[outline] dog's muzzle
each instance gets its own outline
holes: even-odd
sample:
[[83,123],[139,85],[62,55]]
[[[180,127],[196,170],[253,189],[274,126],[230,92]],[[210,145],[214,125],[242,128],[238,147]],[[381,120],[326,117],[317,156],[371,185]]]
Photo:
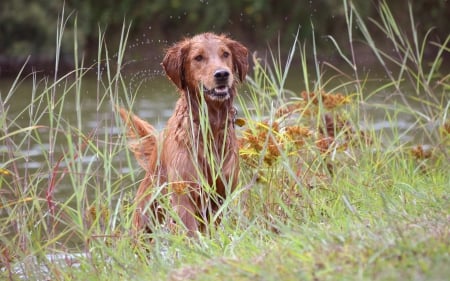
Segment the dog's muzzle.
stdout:
[[230,85],[229,87],[230,72],[224,69],[220,69],[214,72],[214,79],[217,86],[215,88],[209,89],[204,86],[203,87],[203,92],[207,95],[212,99],[214,100],[221,101],[228,99],[230,96]]

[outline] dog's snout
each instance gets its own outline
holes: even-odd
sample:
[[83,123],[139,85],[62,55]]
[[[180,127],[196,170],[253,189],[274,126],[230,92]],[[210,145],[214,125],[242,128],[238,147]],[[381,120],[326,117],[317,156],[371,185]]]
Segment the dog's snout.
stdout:
[[224,69],[219,69],[214,72],[214,78],[218,81],[222,82],[223,81],[227,81],[230,75],[229,71]]

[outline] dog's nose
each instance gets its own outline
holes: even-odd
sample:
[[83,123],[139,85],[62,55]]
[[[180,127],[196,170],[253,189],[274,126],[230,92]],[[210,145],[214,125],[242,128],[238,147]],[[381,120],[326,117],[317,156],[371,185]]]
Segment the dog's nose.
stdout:
[[218,81],[227,81],[227,80],[230,75],[229,71],[228,71],[224,69],[219,69],[214,72],[214,76],[217,82]]

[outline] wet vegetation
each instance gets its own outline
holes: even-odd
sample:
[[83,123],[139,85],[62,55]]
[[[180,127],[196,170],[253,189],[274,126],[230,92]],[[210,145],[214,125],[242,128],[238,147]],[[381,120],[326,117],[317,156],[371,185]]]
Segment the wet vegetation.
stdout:
[[[381,3],[377,10],[380,21],[366,20],[352,4],[344,0],[342,6],[348,42],[329,38],[346,67],[338,67],[331,62],[319,62],[314,33],[306,41],[294,35],[285,60],[277,48],[270,48],[267,58],[252,56],[253,70],[240,92],[238,105],[240,116],[235,123],[239,127],[241,166],[240,185],[223,204],[221,225],[211,225],[206,233],[195,240],[162,227],[154,230],[151,244],[146,234],[136,237],[131,234],[131,215],[135,207],[133,197],[142,174],[127,148],[125,131],[113,106],[118,103],[132,109],[139,88],[131,92],[123,76],[130,26],[122,24],[116,52],[111,50],[102,30],[94,65],[87,65],[75,51],[73,70],[59,76],[57,64],[54,76],[41,79],[31,73],[35,86],[30,93],[30,101],[19,114],[10,114],[9,110],[24,73],[19,71],[7,92],[0,94],[0,152],[0,278],[8,280],[348,280],[444,280],[450,273],[450,199],[450,118],[450,76],[442,64],[449,51],[450,35],[437,42],[429,33],[418,34],[412,6],[408,6],[409,25],[399,25],[389,6]],[[66,107],[81,107],[81,87],[88,74],[97,70],[97,108],[99,113],[96,130],[85,132],[81,113],[73,120],[67,120],[64,113]],[[372,52],[385,75],[381,78],[360,71],[359,54],[354,47],[354,34],[356,27],[363,42]],[[46,160],[36,169],[22,169],[33,156],[25,153],[31,147],[38,147]],[[367,108],[383,111],[388,127],[375,127]],[[298,84],[289,90],[285,85],[287,74],[298,69]],[[55,194],[64,179],[70,183],[71,195],[61,198]],[[61,17],[57,31],[57,39],[64,37],[66,17]],[[373,29],[386,35],[381,43],[373,35]],[[430,60],[426,55],[428,48],[436,50]],[[72,49],[80,50],[76,35]],[[101,108],[110,108],[110,114],[101,114]],[[161,196],[159,187],[155,187],[155,197]],[[63,42],[57,40],[56,54]],[[71,14],[75,23],[81,21]],[[113,163],[119,157],[119,166]]]

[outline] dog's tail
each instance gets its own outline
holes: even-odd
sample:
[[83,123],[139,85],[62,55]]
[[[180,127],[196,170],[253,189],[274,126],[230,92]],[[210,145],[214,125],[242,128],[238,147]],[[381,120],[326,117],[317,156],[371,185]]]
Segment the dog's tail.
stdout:
[[134,154],[141,167],[143,167],[146,172],[155,173],[156,163],[158,159],[158,133],[156,129],[147,122],[134,115],[123,108],[116,106],[118,111],[127,128],[127,135],[130,149]]

